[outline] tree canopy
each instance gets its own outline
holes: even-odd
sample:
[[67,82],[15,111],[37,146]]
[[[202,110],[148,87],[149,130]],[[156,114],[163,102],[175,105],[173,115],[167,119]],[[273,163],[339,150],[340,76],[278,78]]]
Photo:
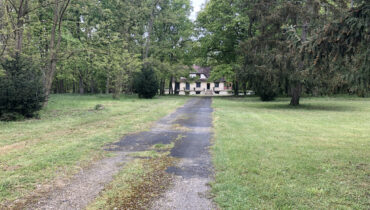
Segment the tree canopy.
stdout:
[[213,75],[228,77],[234,81],[234,93],[238,95],[240,87],[244,89],[251,88],[264,100],[270,100],[279,94],[292,96],[291,105],[298,105],[302,93],[315,95],[345,92],[355,92],[360,96],[364,96],[369,93],[369,46],[369,1],[319,1],[315,0],[293,1],[265,1],[225,0],[210,0],[198,17],[196,27],[199,39],[194,49],[199,58],[197,62],[214,67]]
[[[21,54],[34,62],[43,71],[46,94],[71,92],[78,93],[113,93],[115,98],[123,91],[129,93],[133,92],[133,76],[136,72],[141,70],[144,64],[153,65],[157,77],[161,80],[162,93],[164,93],[165,84],[169,82],[173,76],[177,76],[178,67],[192,63],[188,54],[191,46],[191,40],[193,23],[189,20],[189,16],[191,11],[190,0],[144,0],[140,1],[124,0],[51,0],[41,1],[19,0],[1,0],[0,5],[0,59],[5,60],[10,57],[14,57],[15,53]],[[0,74],[5,74],[3,70]]]
[[[122,92],[133,93],[134,75],[149,65],[159,82],[160,94],[164,94],[167,84],[171,94],[173,78],[187,75],[192,64],[213,67],[211,79],[224,78],[233,83],[235,96],[239,94],[239,90],[254,89],[263,100],[271,100],[278,95],[292,95],[291,105],[298,105],[301,94],[319,95],[346,92],[355,93],[361,96],[367,96],[369,92],[369,2],[361,0],[346,1],[316,0],[293,1],[289,0],[276,1],[226,0],[209,0],[199,14],[194,24],[190,19],[191,5],[190,0],[142,0],[138,1],[126,0],[46,0],[42,1],[18,0],[0,0],[0,60],[4,61],[18,54],[30,60],[42,72],[44,88],[47,96],[51,93],[112,93],[116,99]],[[0,77],[8,73],[0,68]]]

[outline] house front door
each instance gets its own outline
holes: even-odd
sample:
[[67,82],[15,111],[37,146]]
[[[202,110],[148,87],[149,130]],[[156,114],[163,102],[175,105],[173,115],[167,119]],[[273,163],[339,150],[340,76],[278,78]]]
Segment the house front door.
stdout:
[[210,83],[207,83],[207,90],[210,90]]

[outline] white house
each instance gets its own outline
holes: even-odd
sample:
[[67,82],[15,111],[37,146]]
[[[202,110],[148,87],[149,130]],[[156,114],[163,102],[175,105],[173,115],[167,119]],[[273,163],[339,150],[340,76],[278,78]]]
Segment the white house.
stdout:
[[224,80],[223,78],[215,81],[210,81],[209,79],[211,68],[209,67],[202,67],[193,65],[194,72],[189,73],[189,78],[180,77],[182,78],[172,81],[172,86],[174,89],[175,94],[184,95],[231,95],[232,88],[232,84]]

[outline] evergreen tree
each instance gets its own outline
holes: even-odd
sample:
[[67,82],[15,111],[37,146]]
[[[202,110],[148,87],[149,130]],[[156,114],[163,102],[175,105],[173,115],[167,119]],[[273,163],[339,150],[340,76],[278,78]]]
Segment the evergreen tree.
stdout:
[[[234,91],[237,96],[239,85],[246,89],[246,84],[265,100],[272,100],[277,94],[291,95],[291,106],[299,105],[300,98],[302,93],[312,94],[323,93],[328,94],[335,93],[338,88],[347,87],[350,91],[354,91],[363,97],[368,91],[368,33],[368,20],[367,15],[368,2],[359,0],[349,2],[344,0],[332,1],[305,0],[301,1],[273,1],[263,0],[259,1],[239,0],[210,0],[203,11],[198,16],[197,22],[199,39],[194,46],[196,56],[200,57],[197,63],[214,67],[211,77],[218,77],[222,76],[234,82]],[[358,12],[344,21],[340,21],[351,7],[357,12],[361,7],[363,12]],[[319,32],[328,28],[332,30],[325,32]],[[356,15],[362,17],[356,19]],[[327,42],[329,36],[331,41]]]
[[141,72],[137,73],[135,77],[134,86],[135,90],[140,98],[152,98],[157,94],[158,90],[158,83],[154,70],[150,67],[147,66],[143,68]]
[[338,21],[335,21],[327,25],[322,29],[317,32],[311,40],[304,45],[301,50],[306,64],[309,68],[311,74],[325,78],[325,74],[335,79],[334,85],[328,84],[329,88],[334,89],[340,88],[344,86],[362,98],[370,94],[370,49],[368,45],[370,42],[370,3],[368,3],[352,9],[348,12],[345,17]]
[[5,76],[0,77],[0,119],[7,120],[15,120],[20,115],[26,117],[33,117],[35,113],[41,109],[44,101],[45,101],[45,94],[42,79],[42,75],[38,68],[27,58],[22,57],[17,53],[15,57],[7,60],[1,64],[3,69],[5,70]]

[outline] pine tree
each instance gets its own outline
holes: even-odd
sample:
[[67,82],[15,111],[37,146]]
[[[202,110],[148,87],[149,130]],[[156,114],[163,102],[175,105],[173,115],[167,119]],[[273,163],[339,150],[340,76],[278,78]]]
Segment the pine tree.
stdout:
[[20,116],[29,117],[33,117],[37,111],[41,110],[44,100],[45,102],[45,94],[42,79],[42,75],[38,68],[27,58],[22,57],[17,53],[14,58],[9,59],[2,63],[2,67],[5,71],[5,76],[0,77],[0,119],[5,120],[14,120]]
[[139,98],[152,98],[157,94],[158,90],[158,83],[154,70],[150,67],[147,66],[142,69],[142,71],[136,74],[134,84],[135,91],[138,93]]

